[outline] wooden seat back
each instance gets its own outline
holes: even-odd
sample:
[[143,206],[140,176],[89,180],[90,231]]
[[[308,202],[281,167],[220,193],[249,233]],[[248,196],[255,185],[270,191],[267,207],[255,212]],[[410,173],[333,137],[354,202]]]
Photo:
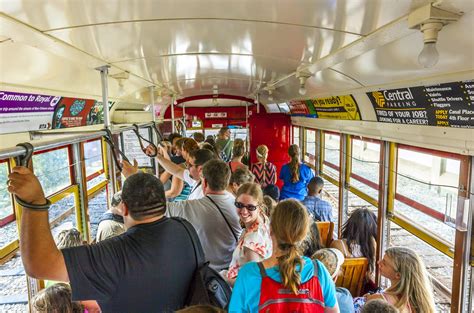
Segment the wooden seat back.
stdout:
[[333,239],[334,224],[335,223],[326,221],[324,222],[316,222],[316,224],[318,228],[321,240],[321,242],[325,247],[329,247]]
[[365,280],[368,267],[368,259],[364,257],[365,258],[346,258],[342,266],[341,265],[341,270],[337,279],[336,284],[337,287],[343,287],[349,290],[354,298],[355,297],[362,296],[361,293],[363,285]]

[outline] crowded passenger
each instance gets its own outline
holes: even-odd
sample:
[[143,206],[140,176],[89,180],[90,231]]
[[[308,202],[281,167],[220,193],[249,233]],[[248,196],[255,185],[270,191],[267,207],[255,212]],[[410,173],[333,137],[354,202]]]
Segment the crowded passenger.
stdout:
[[291,159],[291,161],[283,166],[280,173],[280,178],[284,183],[280,193],[280,200],[291,198],[301,201],[306,197],[307,193],[307,189],[306,187],[308,183],[314,176],[313,171],[305,164],[300,162],[300,151],[298,145],[291,145],[288,150],[288,153]]
[[159,179],[150,174],[138,173],[127,178],[123,184],[121,213],[128,231],[116,237],[93,245],[87,245],[59,250],[55,245],[51,232],[48,217],[48,209],[50,205],[36,176],[26,167],[15,167],[9,176],[8,190],[22,201],[23,212],[21,218],[20,248],[25,271],[32,278],[70,282],[72,290],[72,300],[93,299],[97,300],[103,312],[159,312],[183,308],[189,285],[196,269],[194,250],[190,237],[182,224],[175,220],[165,217],[166,204],[163,186]]
[[[300,247],[306,237],[309,230],[310,220],[306,210],[300,202],[293,200],[287,200],[279,203],[275,208],[271,218],[270,224],[273,252],[270,258],[258,263],[254,262],[248,263],[241,268],[234,287],[228,312],[255,312],[259,311],[272,312],[290,312],[295,311],[316,312],[339,312],[335,292],[335,286],[327,270],[319,261],[315,261],[303,256]],[[279,292],[282,288],[285,292]]]
[[182,138],[181,134],[175,133],[171,133],[168,137],[168,142],[170,142],[172,147],[170,153],[170,157],[173,162],[177,164],[181,164],[185,162],[184,158],[181,155],[181,149],[180,147],[182,143],[178,143],[178,140]]
[[193,139],[198,143],[204,142],[205,138],[203,133],[201,132],[194,132],[193,135]]
[[81,313],[85,312],[85,309],[80,302],[72,301],[72,293],[71,289],[69,285],[65,283],[58,283],[41,290],[40,290],[32,300],[31,306],[34,313],[51,313],[55,312],[60,313]]
[[[435,307],[432,288],[424,263],[415,251],[404,247],[391,247],[386,250],[382,260],[378,263],[381,275],[390,280],[390,287],[379,293],[368,295],[364,298],[368,301],[379,299],[384,301],[394,306],[402,313],[417,312],[430,313],[435,312]],[[356,309],[360,309],[359,305]]]
[[345,258],[355,258],[364,257],[369,260],[368,279],[374,273],[375,269],[376,238],[377,234],[377,222],[375,214],[367,209],[358,209],[354,211],[346,222],[342,227],[342,239],[334,240],[329,247],[338,249],[344,254]]
[[[313,257],[321,262],[326,268],[330,274],[334,282],[336,282],[338,277],[340,274],[341,268],[344,262],[344,257],[340,251],[336,249],[332,248],[324,248],[319,250],[315,253]],[[339,308],[341,313],[354,313],[353,297],[348,289],[340,287],[336,287],[336,296]]]
[[178,202],[169,203],[168,208],[168,212],[169,216],[181,217],[187,220],[194,226],[201,241],[204,252],[212,268],[219,271],[228,268],[239,237],[242,231],[239,221],[239,217],[234,206],[235,198],[232,194],[226,191],[230,177],[230,170],[228,166],[224,161],[214,159],[206,162],[202,168],[202,189],[204,194],[203,198]]
[[[185,183],[180,179],[176,176],[174,176],[160,168],[160,179],[164,186],[165,190],[165,195],[168,201],[175,201],[186,199],[189,194],[189,185]],[[179,166],[184,167],[185,162],[182,156],[182,145],[184,142],[185,138],[177,138],[175,141],[175,147],[173,148],[169,142],[165,141],[162,141],[161,144],[168,152],[170,156],[170,160]],[[174,149],[176,154],[173,158],[172,154]]]
[[311,217],[316,221],[332,221],[332,205],[328,201],[321,199],[324,182],[322,178],[318,176],[312,178],[309,182],[307,186],[308,194],[302,202],[308,210]]
[[321,240],[321,238],[318,227],[317,226],[314,222],[310,222],[310,229],[307,235],[307,236],[303,242],[301,247],[302,249],[302,254],[307,257],[313,259],[316,252],[324,248],[324,246]]
[[361,313],[398,313],[400,312],[397,308],[385,301],[380,299],[376,299],[367,302],[361,311]]
[[280,192],[279,188],[275,185],[271,184],[269,184],[262,188],[262,189],[264,196],[268,196],[272,198],[274,201],[278,202],[280,197]]
[[123,233],[126,231],[123,218],[120,214],[120,208],[118,207],[122,205],[121,190],[113,195],[111,202],[111,206],[102,216],[99,221],[98,226],[96,237],[96,242],[102,241],[106,239],[114,237]]
[[272,253],[272,241],[270,235],[269,224],[269,220],[263,211],[263,194],[259,185],[255,183],[246,183],[239,187],[236,195],[235,206],[241,222],[244,226],[244,230],[240,237],[232,257],[232,261],[226,276],[227,280],[233,284],[241,267],[250,261],[257,262],[261,261],[270,257]]
[[[168,153],[166,149],[160,146],[156,159],[160,165],[164,168],[164,170],[181,179],[189,185],[191,190],[187,200],[199,199],[204,196],[201,184],[201,175],[202,167],[208,160],[215,159],[215,155],[210,150],[202,149],[195,150],[189,153],[188,169],[186,169],[179,166],[170,161]],[[122,174],[126,177],[130,176],[138,171],[138,167],[129,165],[130,164],[124,160]],[[146,147],[150,154],[154,152],[152,147]]]
[[272,185],[276,184],[277,178],[276,166],[272,162],[267,161],[268,157],[269,150],[266,145],[259,145],[256,150],[256,155],[259,162],[252,164],[251,169],[252,172],[256,178],[256,182],[260,184],[264,189],[268,185]]
[[233,142],[230,137],[231,136],[231,132],[229,128],[227,127],[222,127],[219,131],[215,142],[215,146],[221,159],[227,162],[230,160],[232,152],[233,146]]
[[254,178],[253,174],[249,171],[247,167],[243,167],[245,168],[239,168],[233,172],[232,172],[227,190],[235,196],[236,196],[237,191],[242,184],[248,183],[252,183],[254,182]]
[[244,168],[248,167],[246,165],[242,163],[242,159],[245,153],[245,146],[244,141],[240,139],[236,139],[233,146],[232,153],[232,158],[230,162],[228,163],[232,173],[238,169],[240,168]]

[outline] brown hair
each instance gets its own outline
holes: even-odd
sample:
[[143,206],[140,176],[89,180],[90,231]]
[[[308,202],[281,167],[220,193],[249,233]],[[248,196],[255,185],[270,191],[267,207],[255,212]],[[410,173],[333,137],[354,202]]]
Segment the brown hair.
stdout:
[[258,160],[259,158],[263,159],[263,163],[266,163],[268,156],[269,149],[268,148],[266,145],[259,145],[256,150]]
[[185,152],[189,154],[190,153],[195,150],[197,150],[199,149],[199,145],[198,144],[194,139],[190,138],[184,138],[184,140],[181,147]]
[[234,143],[232,153],[232,157],[240,157],[244,156],[245,152],[245,148],[243,144],[235,144],[235,141]]
[[253,183],[243,183],[239,188],[236,193],[236,198],[243,194],[245,194],[250,196],[257,200],[257,201],[261,206],[263,203],[263,193],[259,184]]
[[234,172],[232,172],[230,179],[230,184],[234,183],[240,186],[241,185],[245,183],[253,183],[255,178],[254,176],[247,167],[239,167],[241,168],[237,168]]
[[202,170],[202,174],[208,185],[211,190],[216,191],[222,191],[226,189],[229,183],[230,177],[230,169],[227,163],[221,160],[212,159],[206,162],[203,166]]
[[291,145],[288,150],[288,153],[291,158],[289,165],[291,177],[291,181],[294,183],[298,182],[300,178],[299,176],[300,160],[299,151],[299,147],[296,145]]
[[309,230],[309,217],[306,208],[299,202],[293,199],[289,199],[280,202],[274,209],[272,213],[270,225],[271,230],[277,242],[279,250],[283,254],[277,258],[283,285],[294,293],[297,294],[301,279],[299,272],[296,271],[298,265],[302,269],[303,263],[301,245],[305,239]]
[[72,302],[72,293],[71,289],[69,285],[65,283],[57,283],[47,288],[42,290],[33,298],[32,303],[32,307],[34,308],[34,312],[41,313],[51,313],[55,312],[68,313],[83,313],[83,308],[81,304],[77,302]]

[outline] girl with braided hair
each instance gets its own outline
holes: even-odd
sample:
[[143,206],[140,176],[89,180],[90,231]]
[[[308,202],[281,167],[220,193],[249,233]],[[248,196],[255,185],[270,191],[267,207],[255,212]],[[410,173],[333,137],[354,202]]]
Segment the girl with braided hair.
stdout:
[[295,200],[290,199],[280,202],[274,209],[270,223],[270,228],[273,252],[271,257],[259,263],[251,262],[244,265],[240,270],[233,290],[228,312],[339,312],[334,284],[328,271],[319,261],[303,256],[302,251],[302,245],[309,231],[310,219],[306,209],[302,204]]
[[310,167],[309,167],[300,161],[300,151],[298,145],[291,145],[288,150],[288,153],[291,159],[291,161],[283,166],[280,173],[280,179],[283,180],[284,184],[281,190],[280,196],[280,200],[291,198],[301,201],[307,196],[307,188],[308,183],[314,176],[314,174]]

